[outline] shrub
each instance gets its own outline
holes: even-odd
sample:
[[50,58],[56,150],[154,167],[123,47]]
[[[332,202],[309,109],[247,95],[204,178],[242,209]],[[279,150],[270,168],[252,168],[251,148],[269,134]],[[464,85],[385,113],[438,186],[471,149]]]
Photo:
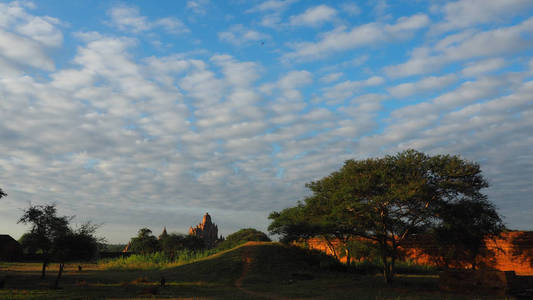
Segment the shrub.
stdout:
[[250,241],[258,241],[271,242],[270,238],[264,233],[255,229],[251,228],[246,228],[238,231],[227,236],[225,240],[218,244],[217,247],[219,250],[223,250],[232,248]]
[[163,252],[157,252],[145,254],[135,254],[128,257],[123,257],[111,259],[105,259],[98,262],[103,269],[114,270],[141,270],[158,269],[180,265],[192,262],[216,253],[216,250],[206,250],[194,251],[185,249],[185,250],[176,251],[170,255]]

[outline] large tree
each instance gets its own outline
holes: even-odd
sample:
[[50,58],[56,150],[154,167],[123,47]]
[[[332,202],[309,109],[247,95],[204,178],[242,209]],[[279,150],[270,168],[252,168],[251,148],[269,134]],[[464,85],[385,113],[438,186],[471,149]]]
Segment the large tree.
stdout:
[[345,241],[356,238],[367,240],[375,244],[383,264],[383,272],[386,283],[391,282],[395,272],[395,263],[399,256],[399,249],[405,241],[447,221],[442,212],[448,207],[460,203],[485,203],[487,208],[492,210],[496,217],[483,221],[501,224],[501,220],[486,198],[480,191],[489,185],[482,175],[479,165],[465,160],[457,156],[443,155],[430,156],[414,150],[407,150],[394,155],[363,160],[348,160],[340,170],[307,185],[313,194],[296,207],[272,213],[270,217],[273,221],[269,229],[273,233],[282,234],[282,239],[288,236],[293,238],[310,236],[302,232],[309,228],[311,235],[333,236]]
[[31,225],[30,230],[21,237],[20,241],[26,252],[33,253],[39,253],[42,257],[43,261],[41,278],[45,277],[46,268],[50,261],[55,261],[59,262],[59,271],[54,286],[56,289],[64,267],[64,263],[69,260],[86,260],[95,257],[99,246],[103,240],[95,237],[95,232],[98,226],[90,223],[86,223],[76,229],[70,228],[69,223],[73,217],[61,216],[57,216],[57,210],[55,205],[31,205],[24,212],[18,222]]

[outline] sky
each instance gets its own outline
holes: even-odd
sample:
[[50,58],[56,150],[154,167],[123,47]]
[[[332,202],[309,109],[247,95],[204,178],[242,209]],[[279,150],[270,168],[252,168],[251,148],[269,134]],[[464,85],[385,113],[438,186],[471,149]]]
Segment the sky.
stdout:
[[236,0],[142,1],[0,1],[0,187],[9,195],[0,200],[0,232],[17,238],[29,228],[17,222],[27,206],[55,203],[60,215],[74,216],[73,225],[90,221],[101,225],[98,234],[113,243],[126,242],[142,227],[149,227],[157,236],[165,225],[169,232],[186,233],[208,211],[223,236],[249,226],[266,232],[270,212],[295,205],[310,193],[304,185],[338,170],[346,160],[379,157],[412,148],[431,155],[452,154],[479,163],[490,186],[485,192],[511,229],[533,230],[533,0],[386,1],[307,1],[287,0],[247,1]]

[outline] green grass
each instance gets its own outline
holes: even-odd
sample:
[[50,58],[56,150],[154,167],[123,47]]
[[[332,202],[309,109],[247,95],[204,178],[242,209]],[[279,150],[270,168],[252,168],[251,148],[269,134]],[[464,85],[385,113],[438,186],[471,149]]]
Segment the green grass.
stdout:
[[197,251],[183,250],[175,253],[173,258],[171,258],[163,252],[159,252],[141,255],[142,254],[134,254],[128,257],[124,257],[109,259],[104,259],[99,261],[99,265],[104,269],[109,270],[153,270],[181,265],[189,263],[208,256],[212,255],[217,252],[214,250],[207,250]]
[[[274,243],[251,243],[205,257],[193,259],[191,263],[179,265],[165,264],[163,259],[158,260],[155,256],[150,258],[159,267],[153,268],[115,268],[100,264],[84,264],[82,273],[77,271],[77,264],[68,264],[60,284],[61,290],[53,290],[49,288],[55,277],[58,265],[50,265],[46,280],[39,280],[40,264],[28,263],[0,263],[0,278],[8,274],[5,288],[0,290],[0,299],[72,299],[133,298],[183,298],[206,299],[275,299],[284,298],[317,299],[481,299],[478,295],[442,293],[437,289],[437,275],[399,275],[393,284],[388,287],[380,275],[367,275],[338,271],[339,266],[332,258],[316,252]],[[159,281],[163,275],[167,283],[166,288],[158,288]],[[483,299],[505,299],[502,297],[490,297],[484,296]],[[143,261],[141,257],[133,259],[132,266],[136,260]]]
[[[438,269],[434,266],[417,264],[413,262],[409,261],[397,261],[395,264],[395,270],[396,274],[421,274],[434,275],[438,273]],[[381,273],[382,267],[382,262],[378,260],[374,261],[367,261],[355,262],[349,267],[349,271],[354,273],[361,274],[365,274],[369,275]]]

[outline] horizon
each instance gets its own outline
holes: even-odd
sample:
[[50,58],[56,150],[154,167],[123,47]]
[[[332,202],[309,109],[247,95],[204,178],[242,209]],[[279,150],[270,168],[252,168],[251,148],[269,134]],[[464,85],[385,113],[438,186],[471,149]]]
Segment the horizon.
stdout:
[[16,222],[28,206],[56,203],[59,215],[75,216],[73,226],[88,221],[102,225],[96,234],[113,244],[126,243],[143,227],[150,228],[156,236],[166,227],[168,232],[187,233],[188,228],[196,226],[208,211],[224,237],[242,228],[254,228],[267,233],[268,213],[296,205],[310,193],[304,185],[333,173],[347,160],[383,156],[411,148],[431,155],[451,154],[479,163],[490,187],[483,190],[511,230],[533,230],[533,186],[533,14],[532,0],[376,1],[311,2],[294,0],[238,1],[221,2],[205,0],[142,2],[113,1],[100,3],[49,1],[0,1],[0,188],[9,195],[0,200],[0,232],[18,239],[28,228]]

